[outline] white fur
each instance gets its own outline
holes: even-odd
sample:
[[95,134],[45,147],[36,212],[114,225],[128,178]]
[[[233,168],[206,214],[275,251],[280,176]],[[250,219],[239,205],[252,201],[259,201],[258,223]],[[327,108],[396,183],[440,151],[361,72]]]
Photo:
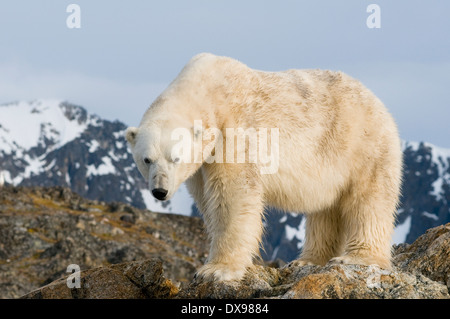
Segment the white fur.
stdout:
[[[307,219],[306,240],[299,263],[323,265],[329,261],[343,263],[376,264],[382,267],[390,268],[390,241],[400,189],[402,154],[396,124],[380,100],[359,82],[340,72],[316,70],[290,70],[282,72],[266,72],[254,70],[235,60],[210,54],[201,54],[194,57],[145,113],[139,127],[127,129],[127,137],[139,170],[149,181],[149,189],[162,185],[168,188],[169,198],[184,180],[205,220],[211,244],[208,263],[199,270],[199,275],[210,279],[225,280],[240,279],[258,254],[263,230],[262,219],[265,206],[272,206],[287,211],[305,213]],[[195,143],[195,134],[192,129],[194,120],[202,120],[203,129],[218,128],[225,134],[225,128],[279,128],[279,166],[276,174],[260,174],[260,163],[173,163],[170,153],[175,141],[169,139],[172,129],[182,127],[191,131]],[[151,157],[152,165],[143,163],[143,157]]]

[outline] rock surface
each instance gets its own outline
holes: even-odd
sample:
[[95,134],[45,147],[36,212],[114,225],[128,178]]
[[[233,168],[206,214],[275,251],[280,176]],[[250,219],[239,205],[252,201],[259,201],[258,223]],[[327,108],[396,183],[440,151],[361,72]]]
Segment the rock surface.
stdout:
[[92,269],[81,273],[81,281],[80,288],[68,288],[67,279],[61,279],[25,295],[23,298],[41,299],[62,298],[74,299],[83,298],[112,298],[116,299],[129,298],[133,299],[152,298],[174,298],[193,299],[206,298],[210,299],[237,298],[243,299],[256,298],[299,299],[441,299],[450,299],[447,287],[420,274],[414,274],[398,270],[388,271],[375,266],[345,265],[309,266],[298,266],[293,262],[280,269],[263,266],[254,266],[241,282],[212,283],[208,282],[193,282],[183,289],[179,289],[179,285],[164,277],[161,260],[154,259],[138,262],[132,262]]
[[132,299],[155,298],[173,298],[178,293],[179,289],[169,280],[162,276],[163,270],[161,261],[157,259],[153,259],[140,262],[133,262],[123,263],[106,267],[101,267],[92,269],[79,273],[80,277],[80,282],[79,287],[73,287],[75,282],[74,273],[67,278],[62,278],[26,295],[25,298],[34,299]]
[[16,298],[58,279],[68,276],[67,267],[72,264],[79,265],[82,271],[102,266],[106,267],[116,264],[158,258],[164,261],[163,266],[166,277],[186,286],[193,277],[196,271],[204,262],[207,256],[208,247],[202,219],[168,214],[160,214],[138,209],[122,203],[106,203],[84,199],[66,188],[56,187],[14,188],[5,186],[0,192],[0,298]]
[[424,299],[449,298],[447,290],[445,286],[429,279],[422,275],[415,275],[398,271],[387,271],[374,266],[345,265],[309,266],[297,266],[292,262],[282,269],[256,268],[251,271],[241,283],[223,284],[202,283],[198,284],[194,283],[185,290],[180,292],[180,296],[186,298],[259,298],[263,297],[289,299],[383,299],[416,298]]
[[397,267],[403,271],[422,274],[434,281],[445,283],[450,291],[450,223],[432,228],[410,245],[403,244],[396,247],[393,260]]
[[[270,265],[254,265],[241,282],[212,283],[191,280],[195,272],[205,260],[207,256],[206,236],[201,219],[174,215],[152,213],[119,203],[108,204],[84,199],[64,188],[6,188],[0,193],[0,293],[3,298],[23,298],[44,299],[63,298],[76,299],[115,298],[275,298],[280,299],[303,298],[363,298],[367,299],[378,298],[386,299],[403,298],[450,298],[450,224],[432,228],[410,245],[404,244],[394,247],[394,268],[390,271],[373,266],[349,265],[299,266],[295,261],[281,267]],[[78,264],[82,270],[78,273],[67,273],[67,266],[71,264]],[[79,274],[80,287],[68,288],[73,280]]]
[[394,247],[393,270],[380,269],[377,265],[366,266],[354,265],[298,266],[295,261],[288,264],[279,269],[268,267],[256,266],[250,270],[241,283],[193,283],[186,289],[180,292],[179,297],[188,298],[257,298],[266,297],[270,298],[339,299],[442,299],[450,299],[450,223],[429,230],[411,245],[403,245]]

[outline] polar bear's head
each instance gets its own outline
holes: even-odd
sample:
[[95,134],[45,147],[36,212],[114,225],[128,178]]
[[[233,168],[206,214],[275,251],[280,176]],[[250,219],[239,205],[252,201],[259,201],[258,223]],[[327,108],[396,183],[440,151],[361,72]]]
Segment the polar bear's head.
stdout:
[[176,123],[172,119],[169,121],[163,121],[159,120],[143,123],[138,127],[131,127],[126,130],[126,138],[130,146],[134,160],[140,172],[148,183],[150,190],[155,198],[159,200],[166,200],[170,199],[182,183],[196,172],[202,164],[202,161],[198,159],[201,154],[202,149],[196,147],[196,133],[192,125],[187,123]]

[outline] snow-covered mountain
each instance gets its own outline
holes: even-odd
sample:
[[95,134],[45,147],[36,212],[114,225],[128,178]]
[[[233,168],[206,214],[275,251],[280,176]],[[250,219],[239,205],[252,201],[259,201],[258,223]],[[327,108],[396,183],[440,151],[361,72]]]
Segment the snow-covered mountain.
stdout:
[[54,185],[67,186],[84,197],[105,201],[119,201],[129,203],[135,206],[161,212],[171,212],[188,215],[191,213],[190,195],[182,187],[170,202],[162,203],[153,198],[146,186],[145,182],[137,170],[124,138],[125,123],[105,121],[95,115],[88,114],[84,108],[58,100],[36,100],[29,102],[23,101],[0,105],[0,170],[5,183],[24,186],[31,185],[50,186]]
[[[58,100],[36,100],[29,102],[23,101],[0,105],[0,179],[9,184],[26,186],[31,185],[53,186],[57,185],[70,187],[74,191],[87,198],[110,202],[115,201],[126,202],[138,207],[160,212],[169,212],[187,215],[196,214],[195,206],[185,187],[181,187],[170,202],[160,202],[154,199],[137,169],[127,146],[124,136],[126,125],[117,121],[111,122],[90,114],[82,107]],[[404,142],[404,178],[401,203],[399,209],[393,243],[412,242],[427,229],[450,221],[450,150],[441,148],[428,143]],[[303,245],[305,229],[305,217],[297,214],[281,214],[269,208],[265,223],[267,229],[264,245],[263,258],[267,260],[279,258],[288,261],[294,259]]]

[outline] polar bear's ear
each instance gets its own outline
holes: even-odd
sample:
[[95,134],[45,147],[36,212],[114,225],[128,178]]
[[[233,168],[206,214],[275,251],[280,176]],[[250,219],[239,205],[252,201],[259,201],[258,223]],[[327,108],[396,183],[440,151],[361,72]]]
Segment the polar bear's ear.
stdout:
[[138,132],[138,128],[136,127],[129,127],[126,131],[125,135],[126,139],[130,145],[134,146],[136,141],[136,136]]

